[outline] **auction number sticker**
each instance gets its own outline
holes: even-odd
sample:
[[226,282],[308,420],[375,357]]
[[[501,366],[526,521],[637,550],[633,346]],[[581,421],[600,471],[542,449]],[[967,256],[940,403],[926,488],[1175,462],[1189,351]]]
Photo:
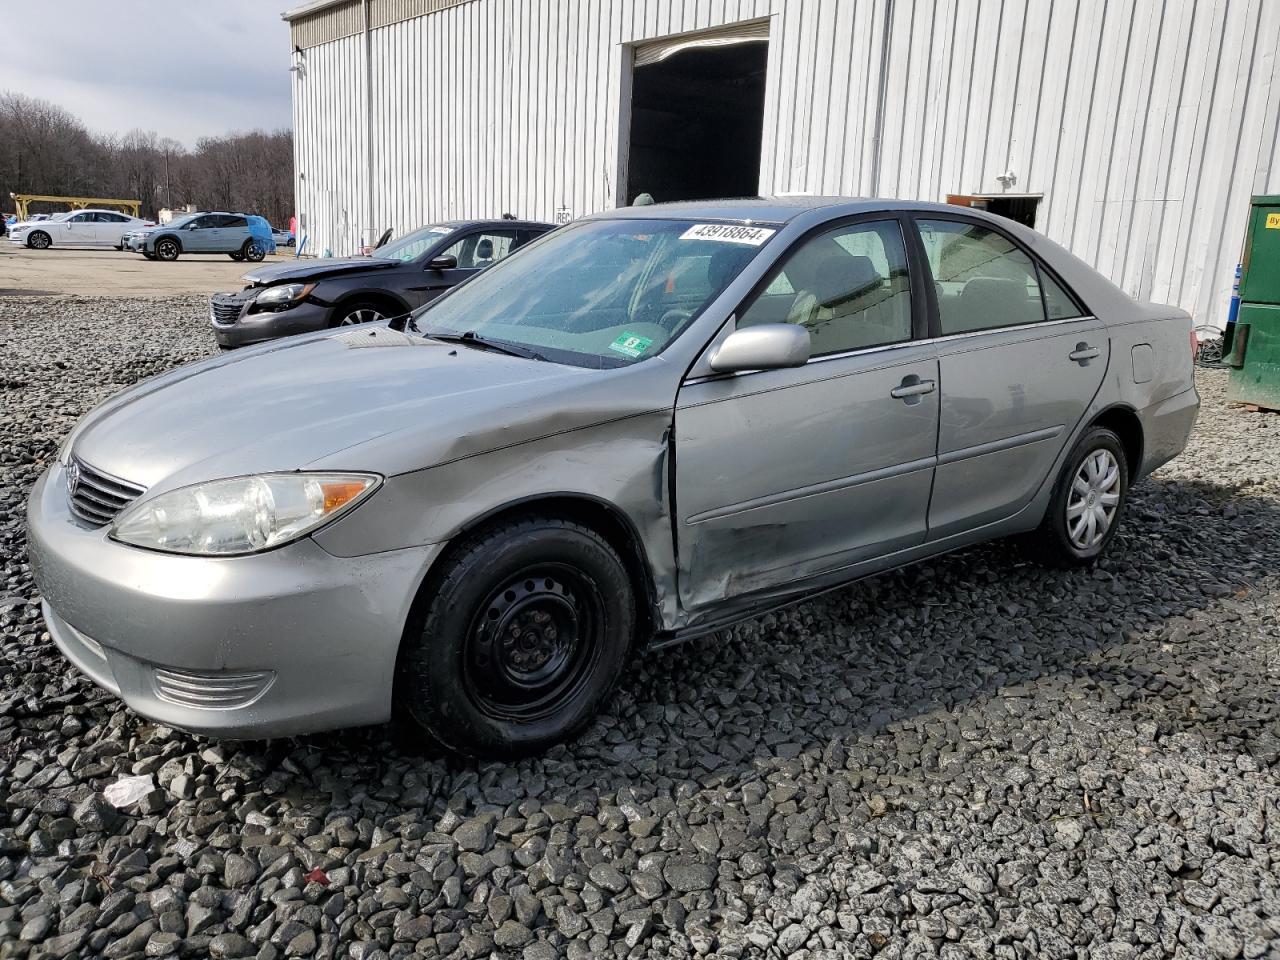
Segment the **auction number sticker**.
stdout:
[[777,231],[769,228],[729,224],[697,224],[684,232],[679,239],[686,240],[705,240],[736,243],[754,246],[759,246]]
[[652,339],[625,332],[623,332],[618,338],[609,345],[610,349],[631,358],[638,358],[645,352],[652,343]]

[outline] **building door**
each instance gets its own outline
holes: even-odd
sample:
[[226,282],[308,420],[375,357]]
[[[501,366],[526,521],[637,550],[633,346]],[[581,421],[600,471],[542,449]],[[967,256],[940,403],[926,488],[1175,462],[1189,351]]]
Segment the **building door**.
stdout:
[[971,195],[947,194],[946,203],[960,206],[983,210],[1012,220],[1035,230],[1039,205],[1043,197],[1037,194],[1011,195]]
[[630,101],[629,145],[625,153],[623,204],[631,204],[643,193],[658,202],[758,195],[759,185],[768,43],[767,23],[738,25],[719,34],[654,41],[636,49]]

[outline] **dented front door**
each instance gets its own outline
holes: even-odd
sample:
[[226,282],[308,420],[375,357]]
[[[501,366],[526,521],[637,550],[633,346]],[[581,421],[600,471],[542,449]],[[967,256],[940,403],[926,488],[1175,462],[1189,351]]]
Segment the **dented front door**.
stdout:
[[679,392],[675,414],[675,502],[680,598],[686,611],[759,590],[776,589],[923,542],[936,452],[939,402],[937,361],[931,345],[909,343],[893,348],[815,360],[802,367],[688,381]]

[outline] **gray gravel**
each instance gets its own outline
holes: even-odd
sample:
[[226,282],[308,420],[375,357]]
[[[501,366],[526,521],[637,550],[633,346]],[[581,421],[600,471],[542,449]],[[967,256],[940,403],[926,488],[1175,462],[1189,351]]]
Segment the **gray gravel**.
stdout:
[[[1110,556],[1090,572],[1044,572],[999,543],[873,580],[642,661],[626,679],[612,709],[577,743],[520,765],[471,765],[420,754],[383,728],[268,743],[213,743],[143,721],[65,666],[44,635],[25,558],[22,515],[26,492],[74,419],[124,384],[212,351],[200,301],[0,300],[0,957],[525,957],[1090,957],[1280,957],[1280,633],[1276,571],[1280,557],[1280,416],[1227,409],[1221,374],[1200,372],[1205,407],[1190,452],[1135,490],[1131,512]],[[155,785],[135,804],[117,812],[102,796],[111,783],[150,774]]]

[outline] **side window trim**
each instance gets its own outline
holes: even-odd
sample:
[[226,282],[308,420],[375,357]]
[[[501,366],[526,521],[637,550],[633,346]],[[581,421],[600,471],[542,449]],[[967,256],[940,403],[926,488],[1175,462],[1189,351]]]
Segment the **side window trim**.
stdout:
[[[1095,316],[1087,305],[1065,281],[1045,261],[1009,232],[997,224],[959,212],[943,211],[914,211],[904,216],[911,221],[911,233],[919,250],[921,258],[919,268],[925,272],[928,279],[929,319],[929,338],[936,339],[951,336],[962,336],[968,333],[947,335],[941,332],[940,313],[936,295],[936,284],[923,242],[920,220],[947,220],[976,225],[1001,236],[1026,257],[1032,265],[1041,294],[1041,304],[1045,322],[1051,322],[1048,317],[1048,305],[1041,274],[1048,276],[1072,302],[1079,313],[1079,319]],[[994,331],[1004,330],[1025,324],[990,328]]]

